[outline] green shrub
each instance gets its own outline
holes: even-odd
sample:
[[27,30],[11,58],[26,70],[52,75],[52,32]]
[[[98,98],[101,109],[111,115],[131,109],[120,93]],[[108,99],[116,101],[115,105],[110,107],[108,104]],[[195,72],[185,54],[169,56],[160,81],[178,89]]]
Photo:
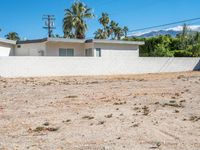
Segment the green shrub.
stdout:
[[191,52],[187,50],[175,50],[174,53],[174,57],[192,57],[192,52]]
[[169,51],[169,48],[168,50],[164,44],[159,44],[155,46],[155,49],[153,53],[152,52],[152,56],[157,57],[173,57],[173,52]]
[[193,57],[200,57],[200,44],[196,44],[198,45],[194,45],[190,50],[190,52],[191,52]]

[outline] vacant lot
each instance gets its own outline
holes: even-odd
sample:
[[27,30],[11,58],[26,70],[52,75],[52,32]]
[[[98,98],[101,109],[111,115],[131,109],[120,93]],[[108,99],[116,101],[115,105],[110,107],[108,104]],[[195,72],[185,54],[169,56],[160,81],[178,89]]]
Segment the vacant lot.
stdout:
[[40,149],[45,150],[121,150],[125,149],[136,150],[161,149],[164,150],[198,150],[200,147],[200,72],[185,72],[183,73],[156,74],[125,76],[103,77],[68,77],[5,79],[0,77],[0,150],[22,150],[27,149],[36,150]]

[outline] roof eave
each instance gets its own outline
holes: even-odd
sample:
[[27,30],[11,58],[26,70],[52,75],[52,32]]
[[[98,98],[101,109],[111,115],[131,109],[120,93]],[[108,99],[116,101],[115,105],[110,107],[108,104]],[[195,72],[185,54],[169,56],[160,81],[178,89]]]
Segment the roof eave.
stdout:
[[85,40],[77,39],[73,39],[59,38],[48,38],[47,41],[50,42],[58,42],[71,43],[78,43],[82,44],[85,43]]
[[13,45],[17,45],[16,44],[17,41],[5,39],[0,38],[0,42]]
[[95,43],[99,43],[110,44],[121,44],[136,45],[143,45],[146,43],[142,41],[129,41],[115,40],[94,40],[91,42]]

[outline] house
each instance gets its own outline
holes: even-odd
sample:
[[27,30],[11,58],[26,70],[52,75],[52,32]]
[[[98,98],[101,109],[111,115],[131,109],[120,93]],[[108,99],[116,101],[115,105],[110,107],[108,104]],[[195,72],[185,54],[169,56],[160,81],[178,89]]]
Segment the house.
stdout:
[[82,39],[75,39],[55,38],[46,38],[42,39],[31,40],[19,41],[11,41],[13,40],[0,39],[0,56],[51,56],[72,57],[131,57],[139,57],[139,46],[144,44],[144,42],[127,41],[111,40],[102,40],[92,39],[88,40]]
[[0,56],[14,56],[14,52],[16,44],[16,41],[4,39],[0,39]]

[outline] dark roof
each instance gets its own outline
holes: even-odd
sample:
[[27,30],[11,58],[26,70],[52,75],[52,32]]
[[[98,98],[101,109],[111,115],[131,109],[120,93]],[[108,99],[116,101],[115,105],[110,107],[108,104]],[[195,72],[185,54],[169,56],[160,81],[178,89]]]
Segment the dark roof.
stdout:
[[32,40],[18,41],[17,40],[17,44],[23,44],[36,43],[46,42],[47,40],[47,38],[42,38],[44,39],[38,39]]

